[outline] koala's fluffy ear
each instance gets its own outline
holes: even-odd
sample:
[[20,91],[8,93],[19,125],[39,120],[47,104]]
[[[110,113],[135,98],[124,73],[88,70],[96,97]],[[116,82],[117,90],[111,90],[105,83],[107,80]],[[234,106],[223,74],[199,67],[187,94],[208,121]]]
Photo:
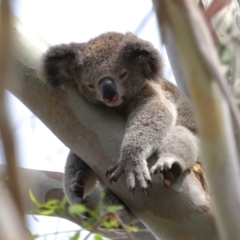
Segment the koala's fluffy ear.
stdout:
[[150,42],[140,39],[136,36],[131,33],[126,33],[128,34],[125,34],[122,40],[120,48],[120,56],[125,60],[129,59],[132,62],[137,62],[141,65],[144,76],[149,79],[154,79],[156,75],[157,76],[162,76],[162,60],[159,53],[153,46]]
[[45,81],[54,87],[56,87],[62,84],[73,82],[74,71],[78,68],[83,64],[82,51],[82,44],[73,43],[69,44],[63,44],[55,46],[50,47],[48,51],[44,54],[41,68],[41,72]]

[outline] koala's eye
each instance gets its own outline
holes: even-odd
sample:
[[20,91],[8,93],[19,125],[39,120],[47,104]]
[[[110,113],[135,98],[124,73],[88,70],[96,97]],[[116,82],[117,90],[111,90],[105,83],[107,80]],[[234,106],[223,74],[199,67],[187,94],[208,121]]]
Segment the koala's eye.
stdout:
[[123,69],[120,74],[119,76],[120,80],[125,79],[127,77],[128,71],[124,69]]
[[88,82],[87,87],[92,90],[95,89],[94,85],[89,83]]

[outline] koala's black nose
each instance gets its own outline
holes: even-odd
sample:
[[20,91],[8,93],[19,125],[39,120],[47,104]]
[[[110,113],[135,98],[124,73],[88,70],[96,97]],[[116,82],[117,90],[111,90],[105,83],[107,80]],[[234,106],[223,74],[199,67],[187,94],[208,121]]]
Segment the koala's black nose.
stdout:
[[99,87],[103,100],[105,103],[109,103],[112,102],[117,101],[118,97],[118,94],[117,89],[115,83],[112,79],[108,78],[103,78],[99,83]]

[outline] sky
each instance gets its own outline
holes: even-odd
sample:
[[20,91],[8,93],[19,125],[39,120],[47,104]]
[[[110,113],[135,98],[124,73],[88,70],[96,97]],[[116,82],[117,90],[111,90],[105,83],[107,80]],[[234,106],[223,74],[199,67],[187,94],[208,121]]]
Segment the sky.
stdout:
[[[130,31],[142,38],[149,41],[162,53],[164,61],[166,78],[174,81],[164,49],[160,42],[155,16],[152,8],[152,4],[151,0],[85,0],[17,0],[12,2],[12,8],[14,13],[25,25],[51,45],[74,42],[84,42],[99,35],[104,32],[113,31],[125,33]],[[69,150],[62,142],[58,140],[44,124],[39,120],[19,101],[11,94],[7,92],[7,97],[11,120],[12,127],[16,141],[17,154],[19,162],[19,166],[27,168],[63,172],[66,158]],[[27,217],[32,234],[41,234],[41,235],[57,231],[66,231],[79,228],[80,227],[66,220],[54,218],[38,217],[39,221],[37,222],[31,217]],[[67,239],[65,234],[56,236],[52,235],[45,238],[38,238],[41,240],[60,240]],[[3,157],[0,144],[0,161],[3,162]]]

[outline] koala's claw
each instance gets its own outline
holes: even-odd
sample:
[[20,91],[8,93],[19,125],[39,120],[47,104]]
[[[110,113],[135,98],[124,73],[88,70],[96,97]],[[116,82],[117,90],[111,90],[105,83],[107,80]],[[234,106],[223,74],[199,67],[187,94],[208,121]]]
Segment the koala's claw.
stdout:
[[135,192],[136,182],[137,181],[141,188],[143,192],[147,195],[147,190],[148,186],[151,186],[151,178],[148,172],[147,173],[143,172],[137,172],[127,171],[125,172],[126,176],[126,179],[129,190],[133,193],[133,189]]
[[149,198],[148,192],[147,189],[142,189],[143,193]]
[[123,172],[123,170],[120,165],[119,163],[117,164],[112,167],[106,172],[106,176],[109,177],[110,177],[110,185],[113,182],[117,182],[119,178]]
[[168,159],[164,158],[166,159],[159,159],[155,165],[151,168],[150,173],[151,175],[155,175],[156,174],[170,171],[172,166],[174,162],[171,158],[166,158]]
[[152,184],[151,180],[147,180],[147,182],[148,186],[152,187]]
[[166,157],[162,159],[160,158],[155,165],[151,168],[150,172],[151,176],[152,176],[159,173],[163,175],[163,184],[168,187],[170,186],[172,181],[179,177],[183,171],[183,170],[178,161],[174,158],[168,157]]
[[110,184],[111,186],[112,182],[117,182],[118,178],[117,178],[114,176],[113,175],[110,179]]
[[147,167],[140,167],[141,171],[140,171],[134,166],[127,165],[127,167],[125,167],[119,163],[109,169],[106,173],[107,178],[108,177],[110,176],[110,183],[118,181],[119,177],[125,172],[127,185],[129,190],[133,195],[134,196],[135,187],[136,185],[136,181],[137,181],[142,189],[147,189],[148,186],[151,186],[151,177],[150,175]]
[[131,192],[133,197],[134,197],[135,192],[135,188],[133,188],[129,187],[129,191]]
[[107,170],[106,175],[107,178],[111,176],[114,171],[116,171],[117,167],[118,169],[119,164],[120,163],[117,164],[113,166]]

